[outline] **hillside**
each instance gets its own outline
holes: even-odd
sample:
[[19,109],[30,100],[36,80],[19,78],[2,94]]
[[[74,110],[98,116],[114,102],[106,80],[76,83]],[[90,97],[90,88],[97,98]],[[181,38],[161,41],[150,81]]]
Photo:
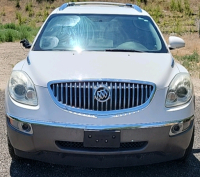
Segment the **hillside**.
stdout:
[[[133,3],[139,5],[150,13],[158,24],[161,29],[163,33],[176,33],[181,34],[191,32],[197,32],[198,30],[200,14],[200,0],[113,0],[116,2]],[[12,23],[19,24],[24,24],[28,25],[32,27],[39,27],[49,14],[52,10],[66,2],[69,2],[66,0],[0,0],[1,4],[0,9],[0,24]],[[77,1],[73,0],[71,1]],[[114,1],[110,0],[108,1]]]
[[[111,1],[127,3],[132,3],[136,4],[144,9],[151,14],[154,19],[157,23],[164,35],[167,42],[169,35],[173,35],[180,36],[185,40],[186,47],[181,49],[172,51],[173,56],[190,71],[193,76],[200,78],[200,38],[199,28],[200,18],[200,0],[107,0]],[[26,38],[32,42],[39,28],[50,13],[57,7],[69,1],[65,0],[0,0],[1,5],[0,8],[0,42],[9,42],[18,41],[24,38]],[[78,0],[70,0],[73,1],[80,1]]]

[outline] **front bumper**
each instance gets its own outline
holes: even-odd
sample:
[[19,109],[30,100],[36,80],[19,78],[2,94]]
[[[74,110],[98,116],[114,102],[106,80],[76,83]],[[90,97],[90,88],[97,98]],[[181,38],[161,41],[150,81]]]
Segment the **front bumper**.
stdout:
[[[161,126],[148,126],[140,128],[133,127],[125,128],[117,128],[114,130],[119,130],[121,135],[120,142],[129,144],[134,143],[147,142],[139,146],[135,147],[118,149],[84,148],[83,146],[79,147],[84,140],[84,129],[74,128],[70,128],[46,125],[35,124],[31,124],[34,133],[30,135],[21,132],[12,127],[9,121],[10,117],[7,116],[8,135],[12,145],[15,149],[15,153],[19,156],[46,162],[69,165],[76,166],[103,167],[130,166],[150,164],[173,160],[183,157],[185,151],[189,145],[191,139],[194,123],[193,116],[189,118],[190,124],[186,131],[174,136],[168,136],[172,125],[177,124],[178,122],[158,124]],[[74,146],[70,146],[58,145],[58,142],[71,142]]]

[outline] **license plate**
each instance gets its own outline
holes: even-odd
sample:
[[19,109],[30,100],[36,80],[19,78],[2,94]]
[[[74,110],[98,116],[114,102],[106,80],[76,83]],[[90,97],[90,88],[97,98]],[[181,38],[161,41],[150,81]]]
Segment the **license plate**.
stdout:
[[119,148],[120,146],[120,131],[91,131],[85,130],[84,133],[84,147],[92,147],[109,148]]

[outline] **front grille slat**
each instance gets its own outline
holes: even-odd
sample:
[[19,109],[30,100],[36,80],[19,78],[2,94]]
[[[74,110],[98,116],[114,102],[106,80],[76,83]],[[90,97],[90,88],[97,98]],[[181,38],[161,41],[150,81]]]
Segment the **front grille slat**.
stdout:
[[148,97],[147,94],[147,88],[148,86],[146,84],[145,89],[145,94],[146,92],[145,97],[145,102],[146,102],[148,98],[146,97]]
[[[67,106],[75,108],[78,108],[82,110],[103,111],[110,111],[127,109],[131,108],[135,108],[142,105],[148,101],[149,101],[151,96],[153,95],[153,91],[155,91],[155,87],[154,84],[148,83],[137,83],[114,81],[102,81],[98,82],[92,81],[73,81],[71,82],[54,83],[50,85],[50,90],[51,94],[54,98],[54,101],[58,102],[63,107]],[[103,85],[106,86],[110,92],[110,97],[107,101],[103,102],[99,102],[95,97],[95,93],[97,89]]]
[[134,107],[135,99],[135,85],[133,83],[132,88],[132,107]]
[[128,85],[128,108],[130,108],[130,82]]
[[63,103],[64,102],[63,97],[63,83],[61,83],[61,102]]
[[143,104],[143,93],[144,95],[143,90],[143,85],[141,85],[141,104]]
[[[108,101],[106,101],[106,110],[107,112],[108,105]],[[106,81],[106,86],[108,86],[108,83]]]
[[56,97],[56,84],[54,84],[52,88],[52,91],[55,97]]
[[57,100],[60,101],[59,98],[59,84],[56,84],[56,88],[57,96]]
[[77,83],[75,83],[74,86],[74,97],[75,107],[77,107]]
[[88,109],[90,109],[90,82],[88,82]]
[[66,82],[65,89],[65,93],[66,93],[65,97],[66,101],[66,105],[68,105],[68,84]]
[[[99,102],[95,100],[97,104],[97,112],[99,109]],[[98,81],[97,83],[97,87],[99,85]]]
[[151,93],[151,87],[149,87],[149,96]]
[[92,110],[94,110],[94,98],[95,100],[94,95],[94,81],[92,84]]
[[84,101],[84,110],[86,106],[86,101],[85,103],[86,99],[85,101],[86,95],[85,90],[86,90],[85,86],[86,88],[85,83],[84,81],[83,93]]
[[112,90],[113,92],[112,81],[110,84],[110,110],[112,110]]
[[124,107],[123,108],[125,109],[126,104],[125,106],[126,96],[126,86],[124,82],[124,88],[123,86],[124,92],[124,98],[123,105]]
[[[103,111],[103,101],[101,104],[101,111]],[[101,84],[103,85],[103,81]]]
[[79,108],[81,108],[81,83],[79,83]]
[[147,141],[133,142],[122,142],[120,143],[120,147],[118,148],[110,148],[106,147],[108,148],[92,147],[84,147],[83,142],[78,142],[62,141],[55,141],[55,144],[60,148],[68,150],[78,150],[83,151],[87,150],[94,151],[104,151],[102,152],[111,151],[116,151],[133,150],[138,150],[144,148],[148,143]]
[[121,98],[122,92],[121,83],[119,83],[119,109],[121,109]]
[[72,106],[72,83],[70,83],[70,106]]
[[139,85],[137,83],[137,107],[139,104]]
[[117,83],[115,83],[115,111],[117,108]]

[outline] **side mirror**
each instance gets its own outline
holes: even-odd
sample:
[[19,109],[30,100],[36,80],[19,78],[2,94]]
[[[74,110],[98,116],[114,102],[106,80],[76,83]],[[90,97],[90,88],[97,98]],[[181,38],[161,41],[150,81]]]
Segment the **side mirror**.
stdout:
[[23,47],[27,48],[27,49],[31,48],[31,45],[27,39],[24,39],[19,42],[22,43]]
[[170,36],[169,39],[169,45],[168,46],[170,50],[173,50],[179,48],[185,47],[185,43],[183,39],[175,36]]

